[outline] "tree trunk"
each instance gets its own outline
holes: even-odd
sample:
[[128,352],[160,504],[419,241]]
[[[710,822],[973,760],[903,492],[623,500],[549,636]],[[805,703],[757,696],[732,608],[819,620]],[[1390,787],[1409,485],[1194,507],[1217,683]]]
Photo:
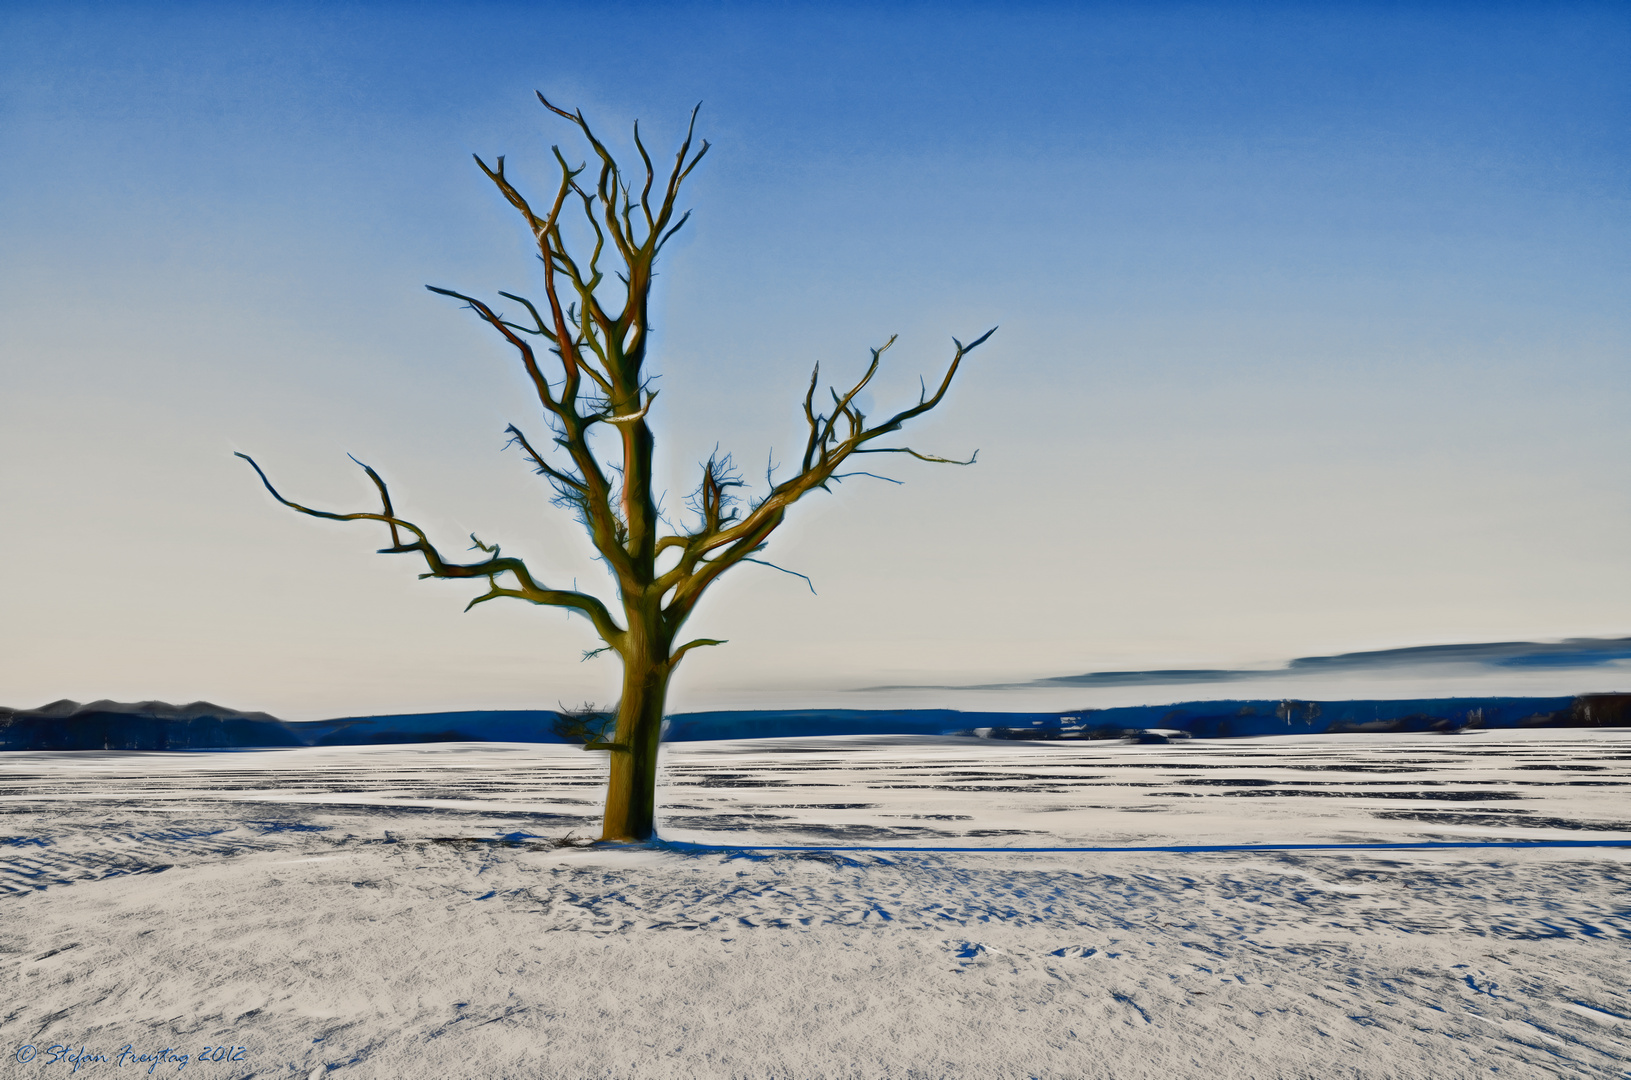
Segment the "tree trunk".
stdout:
[[601,840],[612,842],[643,842],[651,839],[654,832],[655,775],[669,672],[667,655],[659,658],[638,647],[625,655],[623,688],[609,768],[609,782]]

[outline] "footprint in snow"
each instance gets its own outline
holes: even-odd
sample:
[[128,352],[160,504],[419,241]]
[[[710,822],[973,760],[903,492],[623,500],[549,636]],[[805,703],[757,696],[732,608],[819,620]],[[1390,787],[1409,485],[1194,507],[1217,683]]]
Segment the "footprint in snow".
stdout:
[[1007,955],[1002,950],[977,942],[962,942],[948,943],[958,958],[966,960],[977,959],[988,956],[998,956]]
[[1088,958],[1097,954],[1098,950],[1093,947],[1082,945],[1074,945],[1052,951],[1049,955],[1066,958]]

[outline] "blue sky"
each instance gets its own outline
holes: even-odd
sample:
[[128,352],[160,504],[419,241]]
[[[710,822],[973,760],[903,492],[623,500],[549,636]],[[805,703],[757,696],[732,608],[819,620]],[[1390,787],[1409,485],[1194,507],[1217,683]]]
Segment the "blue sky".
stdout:
[[[900,333],[880,408],[949,358],[949,339],[1003,326],[911,445],[952,455],[981,450],[977,468],[902,467],[903,487],[857,485],[799,508],[771,552],[817,585],[745,566],[713,593],[692,628],[732,644],[686,662],[675,706],[995,703],[945,691],[855,694],[854,687],[1015,683],[1098,670],[1272,665],[1293,657],[1466,641],[1539,640],[1631,634],[1631,380],[1627,380],[1631,13],[1620,4],[588,5],[170,4],[10,5],[0,8],[0,445],[2,702],[201,697],[296,718],[355,712],[548,705],[615,693],[612,661],[579,662],[586,625],[524,606],[460,614],[467,591],[371,553],[379,537],[278,511],[231,452],[250,451],[298,498],[358,509],[370,495],[345,452],[381,468],[404,508],[449,540],[476,530],[560,580],[597,581],[587,544],[501,442],[505,423],[538,424],[505,351],[426,282],[489,295],[537,287],[526,235],[469,159],[506,153],[514,173],[547,186],[549,143],[581,154],[531,91],[577,106],[620,145],[635,117],[656,145],[671,145],[691,104],[713,148],[689,189],[694,218],[661,267],[655,363],[664,391],[655,416],[674,505],[715,443],[751,463],[792,447],[808,368],[858,369],[869,346]],[[1606,689],[1578,673],[1534,671],[1478,681],[1480,691]],[[1035,692],[1014,705],[1100,703],[1074,690]]]

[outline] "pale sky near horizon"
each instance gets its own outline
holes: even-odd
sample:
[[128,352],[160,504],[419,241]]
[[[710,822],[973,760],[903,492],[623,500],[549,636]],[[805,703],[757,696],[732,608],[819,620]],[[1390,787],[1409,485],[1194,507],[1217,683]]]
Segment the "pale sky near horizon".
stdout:
[[[1246,694],[1246,688],[854,693],[855,688],[1006,683],[1101,670],[1272,664],[1293,657],[1440,643],[1631,635],[1631,10],[1621,4],[104,4],[0,5],[0,704],[27,707],[58,698],[209,700],[295,719],[362,713],[537,707],[615,696],[615,660],[578,660],[597,640],[562,611],[493,603],[461,615],[475,586],[425,581],[369,527],[306,520],[274,505],[233,451],[252,453],[290,497],[333,510],[372,509],[372,490],[347,452],[384,473],[402,510],[455,552],[470,531],[527,559],[537,575],[612,593],[577,529],[503,441],[505,423],[544,430],[509,352],[428,282],[482,295],[538,289],[526,232],[469,158],[502,154],[532,191],[549,188],[548,144],[583,150],[531,94],[580,107],[622,149],[630,120],[668,154],[694,102],[711,149],[682,202],[696,213],[662,262],[653,357],[663,394],[653,412],[671,509],[717,442],[753,476],[793,455],[810,365],[842,378],[898,331],[876,409],[906,398],[964,341],[999,323],[940,411],[907,433],[914,448],[980,458],[972,469],[890,462],[902,488],[860,479],[798,505],[768,555],[815,583],[744,565],[709,596],[688,629],[731,643],[691,655],[673,687],[672,707],[863,705],[1045,708]],[[1454,693],[1631,689],[1549,670],[1455,683]],[[1304,692],[1400,697],[1334,682]]]

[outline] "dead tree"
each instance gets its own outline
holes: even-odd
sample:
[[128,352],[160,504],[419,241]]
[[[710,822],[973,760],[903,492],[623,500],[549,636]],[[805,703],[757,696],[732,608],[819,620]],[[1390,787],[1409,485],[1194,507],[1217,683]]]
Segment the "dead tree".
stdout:
[[[386,525],[392,542],[381,553],[421,555],[428,569],[419,577],[486,579],[488,589],[466,607],[503,598],[569,609],[588,617],[604,646],[623,661],[622,694],[610,738],[590,738],[586,748],[610,751],[609,784],[603,824],[603,841],[645,841],[653,835],[655,770],[666,692],[675,671],[691,650],[724,643],[707,637],[680,641],[680,631],[704,594],[723,573],[761,553],[795,501],[859,472],[852,457],[894,453],[929,462],[971,464],[876,442],[942,403],[964,357],[995,330],[956,348],[934,391],[924,386],[916,402],[877,421],[864,415],[857,399],[873,379],[893,338],[872,352],[869,366],[847,390],[829,389],[831,401],[818,400],[819,364],[802,399],[807,438],[796,473],[755,499],[738,497],[742,482],[727,458],[709,458],[689,504],[696,517],[691,529],[665,534],[653,488],[653,465],[648,308],[655,260],[690,214],[674,215],[681,186],[709,149],[706,140],[693,150],[696,109],[666,177],[660,176],[634,125],[640,168],[625,173],[581,113],[559,109],[539,94],[542,105],[574,126],[587,143],[595,169],[573,164],[554,147],[560,177],[548,202],[535,206],[506,174],[503,156],[491,167],[477,155],[476,163],[520,215],[541,253],[542,303],[500,291],[526,314],[513,319],[483,300],[431,285],[430,291],[460,300],[513,348],[528,376],[554,438],[540,448],[515,424],[506,429],[512,444],[553,488],[555,504],[574,512],[616,582],[621,618],[590,592],[555,587],[536,580],[522,561],[472,537],[485,558],[465,563],[446,560],[421,527],[397,514],[384,479],[359,461],[382,501],[378,512],[330,513],[285,500],[254,461],[243,455],[278,502],[303,514],[339,521],[374,521]],[[586,221],[585,243],[568,246],[561,229],[568,210]],[[616,457],[590,441],[598,425],[615,435]],[[602,263],[614,264],[616,284],[607,281]]]

